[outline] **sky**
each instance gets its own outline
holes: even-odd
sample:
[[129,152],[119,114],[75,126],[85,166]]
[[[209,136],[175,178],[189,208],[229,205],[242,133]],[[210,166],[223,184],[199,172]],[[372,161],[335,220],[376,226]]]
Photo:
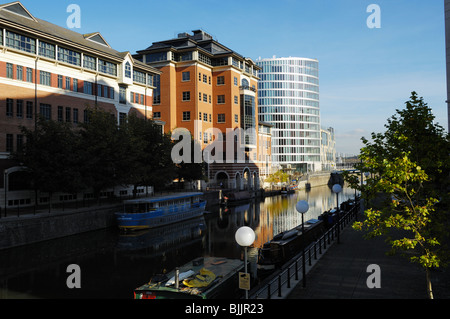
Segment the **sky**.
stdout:
[[[394,115],[397,109],[402,109],[414,90],[432,108],[436,122],[447,130],[445,31],[444,0],[275,0],[220,1],[216,0],[130,0],[126,1],[82,0],[59,1],[41,0],[21,0],[22,4],[36,17],[67,28],[67,20],[72,12],[66,12],[69,4],[77,4],[81,10],[81,28],[71,29],[80,33],[100,32],[115,50],[135,52],[148,47],[154,42],[175,38],[178,33],[201,29],[212,35],[221,43],[242,55],[252,59],[278,57],[301,57],[318,59],[320,71],[321,126],[334,128],[336,133],[336,148],[338,153],[357,155],[363,145],[361,141],[362,137],[370,139],[371,133],[384,132],[387,119]],[[369,28],[367,23],[368,17],[372,22],[374,11],[366,12],[371,3],[379,6],[380,28]]]

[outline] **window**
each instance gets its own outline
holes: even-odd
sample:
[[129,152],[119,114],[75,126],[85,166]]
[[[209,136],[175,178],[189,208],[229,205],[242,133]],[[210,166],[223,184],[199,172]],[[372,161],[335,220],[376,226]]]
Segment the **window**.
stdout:
[[6,152],[13,152],[13,135],[11,134],[7,134],[6,139]]
[[183,112],[183,121],[190,121],[191,119],[191,115],[189,111],[185,112]]
[[10,31],[6,31],[6,46],[23,51],[31,53],[36,53],[36,40],[16,33]]
[[18,65],[16,67],[16,79],[22,81],[23,81],[23,67]]
[[23,100],[17,100],[16,103],[16,116],[19,118],[23,118]]
[[6,116],[8,117],[12,117],[13,115],[13,106],[14,100],[10,99],[7,99],[6,102]]
[[92,70],[96,70],[96,59],[97,58],[93,57],[87,55],[84,55],[83,58],[83,67]]
[[218,76],[217,79],[217,85],[224,85],[225,83],[225,77],[223,76]]
[[234,104],[238,104],[239,103],[238,96],[234,96]]
[[111,87],[110,89],[109,96],[112,100],[113,99],[115,98],[115,93],[114,88]]
[[47,120],[51,120],[51,105],[47,104],[40,104],[40,113],[43,118]]
[[71,122],[71,115],[72,111],[70,107],[66,107],[66,122]]
[[125,113],[121,113],[123,112],[119,113],[119,125],[122,125],[127,123],[127,114]]
[[40,84],[42,85],[51,86],[51,73],[43,71],[40,71]]
[[55,45],[41,41],[39,41],[39,55],[45,57],[53,59],[56,59],[56,56]]
[[142,84],[146,84],[146,74],[142,72],[137,71],[133,71],[133,73],[134,81]]
[[[99,71],[110,75],[117,76],[117,65],[113,63],[98,59],[98,69]],[[130,75],[125,77],[131,78],[131,68],[130,66],[129,74]],[[130,64],[127,61],[128,65]]]
[[77,52],[67,49],[60,47],[58,47],[58,60],[67,63],[74,65],[81,66],[81,54]]
[[33,102],[27,101],[26,104],[26,118],[29,119],[33,119]]
[[129,62],[127,61],[125,65],[125,77],[127,78],[131,78],[131,66]]
[[78,92],[78,79],[73,79],[73,90],[74,92]]
[[182,81],[190,81],[190,72],[183,72],[182,75]]
[[201,122],[202,118],[202,112],[199,112],[199,118],[198,118]]
[[208,79],[207,75],[203,75],[203,82],[206,83],[207,83]]
[[66,82],[65,84],[65,88],[68,90],[72,89],[71,88],[71,79],[70,77],[66,77],[65,82]]
[[154,112],[153,114],[153,118],[156,119],[161,119],[161,112]]
[[235,123],[239,123],[239,117],[236,113],[235,116]]
[[58,88],[62,89],[63,87],[63,77],[62,75],[58,75]]
[[78,124],[79,122],[79,110],[76,108],[74,108],[73,111],[73,123]]
[[22,134],[18,134],[16,137],[17,139],[16,141],[17,151],[21,151],[23,148],[23,136]]
[[126,98],[126,88],[124,87],[120,87],[119,90],[119,103],[124,104],[126,104],[127,103]]
[[234,85],[237,86],[238,86],[238,78],[236,77],[234,77]]
[[218,123],[225,123],[225,114],[218,114]]
[[13,64],[9,63],[7,63],[7,72],[6,74],[7,78],[12,79],[13,79]]
[[185,101],[190,101],[190,93],[188,90],[187,92],[183,92],[183,96],[182,100]]
[[87,94],[92,95],[93,93],[93,84],[92,82],[84,81],[83,89],[85,94]]
[[203,94],[203,102],[207,103],[208,101],[208,95],[207,94]]
[[62,106],[58,106],[57,115],[57,121],[59,122],[63,122],[63,108]]
[[225,95],[219,95],[217,101],[218,104],[225,104]]
[[205,113],[203,115],[203,121],[207,122],[208,120],[208,115],[209,114]]
[[27,68],[26,71],[26,81],[30,83],[33,83],[33,69],[29,68]]

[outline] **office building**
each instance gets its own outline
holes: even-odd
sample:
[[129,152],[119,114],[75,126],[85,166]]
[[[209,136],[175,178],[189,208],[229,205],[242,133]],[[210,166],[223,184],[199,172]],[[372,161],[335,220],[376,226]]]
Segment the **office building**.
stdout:
[[272,134],[272,158],[273,164],[283,169],[305,173],[322,170],[321,155],[321,138],[319,92],[319,64],[317,60],[297,57],[281,58],[260,59],[255,62],[261,69],[259,74],[260,80],[258,87],[259,107],[259,120],[273,125]]
[[161,72],[134,59],[129,52],[119,52],[113,49],[99,32],[87,34],[80,34],[34,17],[19,1],[0,5],[0,173],[0,185],[3,189],[0,196],[8,192],[8,200],[7,207],[34,205],[34,195],[29,192],[21,192],[19,186],[13,184],[14,175],[23,169],[8,159],[10,154],[20,148],[23,142],[20,126],[34,128],[36,118],[40,115],[48,119],[73,123],[74,127],[87,119],[87,108],[96,106],[110,112],[116,117],[118,122],[125,120],[127,115],[134,112],[140,116],[151,117],[153,112],[152,108],[153,96],[153,78]]
[[[150,47],[136,52],[134,58],[161,71],[161,75],[156,77],[153,107],[153,117],[165,122],[165,131],[170,132],[177,128],[187,128],[203,149],[216,140],[211,129],[217,129],[224,134],[229,130],[241,129],[247,132],[241,143],[245,153],[245,163],[215,163],[210,165],[209,181],[224,184],[231,189],[259,188],[259,167],[268,166],[267,157],[262,155],[259,139],[268,136],[271,127],[259,122],[258,115],[258,103],[257,92],[259,67],[250,59],[241,55],[215,40],[214,37],[202,30],[195,30],[191,33],[180,33],[176,38],[152,43]],[[225,154],[224,158],[235,155]]]

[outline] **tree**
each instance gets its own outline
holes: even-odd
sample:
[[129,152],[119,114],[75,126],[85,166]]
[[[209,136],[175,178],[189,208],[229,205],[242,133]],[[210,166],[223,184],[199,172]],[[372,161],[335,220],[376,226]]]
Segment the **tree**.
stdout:
[[80,125],[80,155],[82,159],[80,166],[84,183],[93,189],[94,194],[99,198],[100,192],[105,189],[112,188],[117,185],[123,184],[127,176],[126,165],[127,150],[124,135],[120,131],[114,114],[95,108],[89,110],[89,121]]
[[134,185],[134,195],[136,195],[136,190],[138,186],[144,186],[153,185],[158,188],[173,180],[176,168],[171,158],[171,150],[173,146],[171,138],[167,135],[163,133],[161,127],[151,120],[140,118],[134,114],[130,114],[127,119],[127,122],[121,126],[122,135],[126,136],[125,155],[124,163],[126,163],[126,182],[131,185]]
[[51,202],[52,194],[56,192],[74,193],[83,188],[82,178],[78,167],[79,163],[78,150],[79,143],[76,135],[69,124],[44,119],[40,117],[37,121],[36,129],[32,130],[22,127],[21,129],[26,141],[21,151],[15,154],[15,158],[21,162],[30,172],[35,191],[48,192],[50,201],[49,210],[51,212]]
[[[404,110],[396,110],[397,114],[388,120],[386,133],[372,133],[372,143],[363,138],[364,146],[361,150],[360,158],[363,163],[356,166],[363,171],[370,172],[372,176],[363,187],[359,186],[354,179],[346,178],[354,188],[360,189],[366,200],[385,199],[381,204],[365,211],[365,221],[353,224],[355,229],[368,231],[368,237],[388,235],[387,240],[392,247],[391,252],[411,250],[415,253],[410,260],[418,263],[425,268],[427,279],[427,290],[430,298],[433,298],[431,283],[429,275],[430,269],[445,265],[445,255],[444,244],[448,234],[445,227],[448,223],[448,193],[450,166],[449,160],[450,148],[449,137],[438,124],[433,123],[434,117],[426,103],[413,92],[411,97]],[[395,229],[402,231],[400,236],[392,231]]]

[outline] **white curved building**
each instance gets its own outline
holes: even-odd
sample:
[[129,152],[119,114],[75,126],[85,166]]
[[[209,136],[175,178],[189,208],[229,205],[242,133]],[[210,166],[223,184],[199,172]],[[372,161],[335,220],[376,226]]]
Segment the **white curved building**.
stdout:
[[258,66],[262,68],[260,72],[259,93],[259,120],[272,124],[272,160],[275,165],[280,165],[284,168],[289,168],[303,172],[320,171],[322,167],[321,162],[321,136],[319,90],[319,60],[298,57],[278,58],[274,57],[267,59],[260,59],[255,61]]

